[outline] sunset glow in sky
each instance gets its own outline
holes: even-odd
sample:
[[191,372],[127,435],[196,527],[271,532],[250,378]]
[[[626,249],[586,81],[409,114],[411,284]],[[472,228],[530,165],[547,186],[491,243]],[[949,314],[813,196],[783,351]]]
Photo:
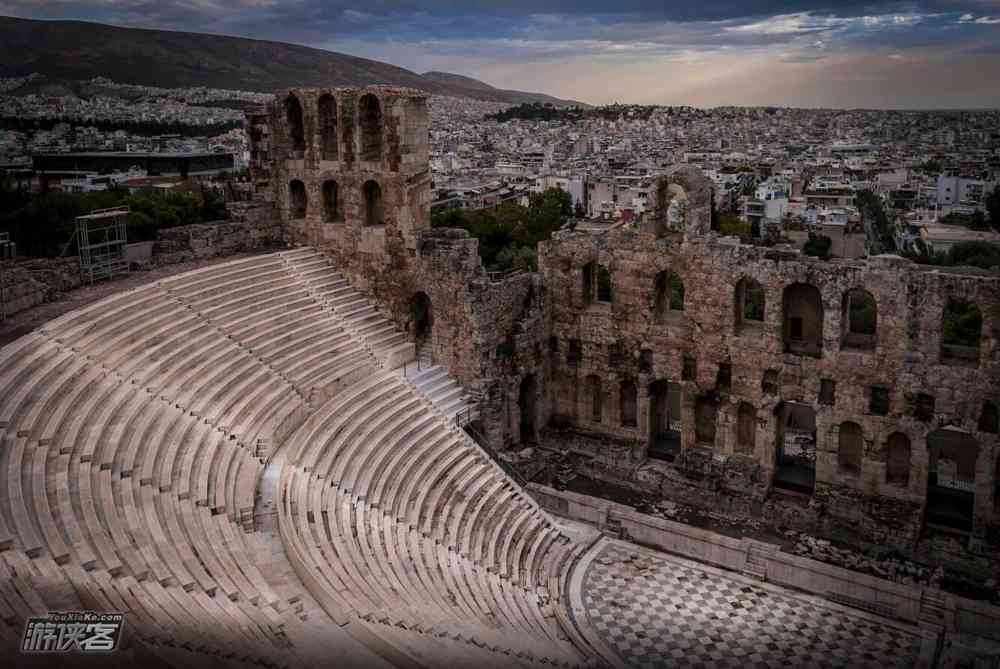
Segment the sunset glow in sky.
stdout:
[[384,61],[420,72],[438,70],[473,76],[499,87],[542,92],[596,104],[619,102],[699,105],[767,105],[901,108],[1000,107],[1000,0],[908,2],[833,2],[821,0],[622,1],[446,2],[286,0],[0,0],[0,13],[29,18],[74,18],[128,26],[207,32],[291,42]]

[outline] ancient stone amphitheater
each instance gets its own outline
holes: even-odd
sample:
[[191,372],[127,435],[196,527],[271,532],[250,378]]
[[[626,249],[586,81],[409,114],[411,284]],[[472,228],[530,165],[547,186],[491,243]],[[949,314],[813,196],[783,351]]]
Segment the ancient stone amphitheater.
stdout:
[[50,611],[91,610],[124,612],[132,641],[119,657],[142,665],[271,666],[402,666],[584,665],[587,645],[574,642],[560,596],[571,565],[582,550],[460,429],[453,419],[466,403],[443,369],[391,370],[392,360],[412,358],[412,346],[319,254],[308,247],[211,266],[126,292],[58,318],[0,350],[0,472],[0,633],[5,657],[15,657],[25,618]]

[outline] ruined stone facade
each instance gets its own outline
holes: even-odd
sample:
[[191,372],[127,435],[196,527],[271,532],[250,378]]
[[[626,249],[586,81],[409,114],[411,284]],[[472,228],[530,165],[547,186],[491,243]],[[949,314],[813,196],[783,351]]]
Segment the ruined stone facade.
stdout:
[[[711,231],[711,184],[687,165],[668,170],[650,193],[655,204],[636,227],[619,227],[602,234],[564,231],[539,247],[539,272],[493,277],[481,268],[476,240],[459,230],[429,230],[428,119],[423,93],[375,86],[365,89],[310,89],[279,92],[267,115],[255,117],[256,134],[267,139],[265,186],[290,241],[309,243],[328,251],[352,282],[376,296],[388,314],[430,344],[435,358],[481,398],[481,427],[494,447],[552,444],[584,454],[592,473],[677,502],[766,518],[777,526],[846,535],[885,546],[912,547],[928,525],[953,534],[976,553],[995,551],[1000,520],[1000,443],[997,436],[997,407],[1000,403],[1000,277],[980,272],[932,269],[894,256],[824,262],[791,249],[749,246]],[[956,342],[944,334],[946,311],[958,313],[966,329],[978,327],[978,339]],[[382,199],[374,200],[370,183],[376,183]]]
[[266,115],[251,116],[252,140],[259,139],[260,145],[254,145],[255,183],[263,198],[275,202],[290,242],[314,244],[327,250],[358,285],[390,300],[404,288],[395,284],[411,272],[418,231],[428,228],[431,195],[428,144],[429,119],[425,92],[382,86],[364,88],[297,89],[278,92]]

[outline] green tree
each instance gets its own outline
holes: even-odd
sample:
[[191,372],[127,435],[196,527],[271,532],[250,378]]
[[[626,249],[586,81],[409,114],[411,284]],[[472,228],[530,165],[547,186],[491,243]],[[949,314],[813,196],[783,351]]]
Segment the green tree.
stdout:
[[831,257],[830,250],[833,241],[828,237],[818,234],[810,233],[809,238],[803,246],[803,250],[806,255],[817,257],[823,260],[827,260]]

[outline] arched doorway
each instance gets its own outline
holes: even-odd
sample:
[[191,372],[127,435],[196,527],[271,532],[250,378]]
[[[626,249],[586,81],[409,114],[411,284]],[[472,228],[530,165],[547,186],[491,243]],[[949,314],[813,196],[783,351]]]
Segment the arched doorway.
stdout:
[[417,291],[410,300],[410,323],[411,333],[418,345],[430,340],[433,323],[433,314],[431,301],[427,294],[422,291]]
[[815,413],[811,406],[804,404],[783,402],[776,408],[776,466],[773,483],[775,487],[810,495],[814,492],[817,437]]
[[648,457],[672,462],[681,451],[681,385],[661,379],[649,385],[649,440]]
[[972,532],[975,495],[975,473],[979,450],[977,441],[968,433],[953,427],[946,427],[927,434],[928,464],[928,475],[925,520],[926,527],[965,532]]
[[528,375],[522,381],[520,385],[518,402],[520,415],[520,443],[537,443],[536,420],[536,405],[537,385],[534,375]]
[[783,296],[783,338],[786,352],[806,356],[821,358],[823,342],[823,305],[820,291],[813,285],[797,283],[786,287]]

